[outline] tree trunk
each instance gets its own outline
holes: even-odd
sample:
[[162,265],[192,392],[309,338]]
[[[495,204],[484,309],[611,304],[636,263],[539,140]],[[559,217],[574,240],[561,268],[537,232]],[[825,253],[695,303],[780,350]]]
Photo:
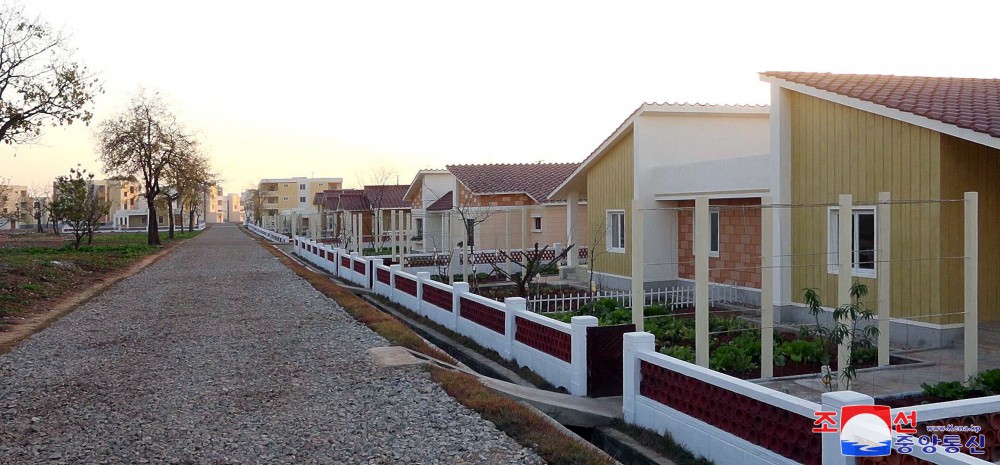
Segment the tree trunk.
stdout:
[[52,223],[52,228],[53,232],[55,235],[59,235],[60,233],[58,229],[58,219],[53,216]]
[[180,206],[180,210],[178,216],[179,218],[180,216],[180,222],[179,227],[180,233],[184,231],[183,217],[184,217],[185,210],[183,201],[182,200],[179,204]]
[[189,232],[193,232],[194,223],[196,214],[196,212],[194,208],[192,208],[189,212],[189,225],[188,230]]
[[167,198],[167,205],[169,220],[168,219],[169,228],[168,235],[168,239],[172,240],[175,239],[175,223],[173,215],[173,207],[172,202],[168,196]]
[[147,245],[156,246],[162,245],[158,231],[158,226],[156,212],[156,208],[154,203],[155,197],[146,196],[149,219],[148,217],[147,234]]

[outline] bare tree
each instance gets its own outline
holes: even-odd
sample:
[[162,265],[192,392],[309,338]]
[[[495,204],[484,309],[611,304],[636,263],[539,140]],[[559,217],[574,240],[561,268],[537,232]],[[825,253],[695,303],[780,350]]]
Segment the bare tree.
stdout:
[[593,293],[599,290],[602,286],[596,285],[595,280],[595,267],[598,259],[606,253],[607,226],[606,222],[602,221],[595,228],[591,228],[590,240],[588,246],[588,255],[587,259],[588,275],[588,288],[589,292]]
[[501,267],[495,262],[491,262],[494,272],[510,281],[515,283],[518,292],[518,296],[527,298],[529,294],[528,289],[538,275],[543,271],[559,264],[568,254],[574,248],[574,244],[569,244],[560,254],[553,254],[554,258],[549,260],[542,258],[550,247],[546,245],[541,249],[536,241],[533,250],[522,251],[522,260],[516,260],[505,250],[498,251],[499,257],[516,264],[521,270],[514,272],[509,272]]
[[[383,222],[385,210],[388,206],[387,190],[383,187],[390,185],[390,181],[397,177],[396,172],[386,166],[382,166],[371,170],[367,177],[359,175],[357,177],[367,201],[367,212],[371,218],[372,245],[377,253],[384,249],[389,241]],[[367,187],[376,187],[368,190]]]
[[147,241],[149,245],[161,245],[158,229],[156,209],[156,198],[162,194],[165,172],[173,161],[192,151],[194,140],[183,128],[158,95],[149,96],[141,92],[132,98],[129,107],[117,115],[103,122],[98,134],[100,157],[106,172],[140,177],[143,185],[143,192],[149,211],[149,218],[147,230]]
[[[173,211],[173,207],[176,201],[181,209],[180,215],[183,219],[185,205],[191,206],[196,205],[200,187],[209,184],[215,184],[214,175],[210,169],[210,163],[199,151],[196,143],[192,142],[186,148],[187,152],[180,152],[167,164],[163,174],[165,185],[163,196],[166,200],[166,206],[169,216],[168,225],[169,223],[168,239],[175,239],[175,221]],[[194,207],[189,212],[194,213]],[[189,200],[194,197],[193,203]]]
[[264,206],[266,199],[263,192],[258,188],[256,184],[253,184],[246,189],[247,195],[243,205],[245,213],[247,219],[251,221],[258,226],[262,226],[262,222]]
[[31,143],[38,139],[45,124],[66,125],[78,121],[89,122],[93,114],[86,108],[92,102],[94,95],[101,92],[96,78],[84,67],[75,61],[66,36],[61,32],[53,29],[39,18],[28,18],[19,4],[9,4],[0,8],[0,141],[7,144]]
[[[478,226],[488,221],[497,211],[488,204],[483,205],[475,200],[475,195],[470,192],[468,196],[463,197],[457,192],[453,193],[459,200],[455,205],[452,210],[459,218],[461,222],[461,230],[464,231],[464,238],[459,244],[465,252],[464,260],[472,261],[475,253],[475,232]],[[475,265],[473,264],[471,273],[473,277],[473,281],[472,285],[476,287],[476,280]]]
[[28,192],[28,196],[25,203],[25,209],[24,213],[34,219],[36,226],[37,232],[44,233],[44,228],[49,215],[49,210],[51,195],[51,191],[47,188],[31,187]]

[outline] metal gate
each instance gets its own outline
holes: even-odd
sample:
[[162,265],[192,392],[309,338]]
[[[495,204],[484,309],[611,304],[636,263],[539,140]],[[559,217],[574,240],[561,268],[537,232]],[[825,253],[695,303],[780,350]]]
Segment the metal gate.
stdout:
[[635,324],[603,326],[587,327],[587,391],[589,397],[605,397],[623,395],[623,334],[635,331]]

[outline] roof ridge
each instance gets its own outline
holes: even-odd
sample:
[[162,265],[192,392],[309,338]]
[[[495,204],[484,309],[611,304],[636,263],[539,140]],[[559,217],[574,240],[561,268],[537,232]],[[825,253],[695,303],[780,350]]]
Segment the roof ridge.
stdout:
[[984,78],[970,77],[948,76],[934,76],[906,75],[871,73],[841,73],[822,71],[763,71],[758,73],[760,74],[778,77],[777,75],[796,74],[821,75],[827,76],[856,77],[891,78],[937,79],[960,80],[983,81],[1000,81],[1000,78]]
[[549,165],[568,165],[579,164],[579,162],[534,162],[530,163],[524,162],[526,163],[492,163],[470,164],[452,164],[446,165],[447,167],[462,166],[477,166],[475,167],[484,166],[526,166]]
[[669,106],[678,107],[700,107],[723,108],[765,108],[769,106],[768,104],[745,104],[733,103],[735,104],[725,103],[719,104],[713,103],[691,102],[657,102],[644,102],[643,105]]

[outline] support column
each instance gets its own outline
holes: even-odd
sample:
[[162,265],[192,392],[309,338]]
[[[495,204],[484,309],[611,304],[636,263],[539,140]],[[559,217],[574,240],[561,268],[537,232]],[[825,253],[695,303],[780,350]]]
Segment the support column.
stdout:
[[694,223],[695,239],[694,243],[695,265],[695,292],[696,296],[695,317],[696,333],[695,348],[697,365],[708,368],[709,364],[709,271],[710,223],[709,198],[705,196],[700,196],[695,199]]
[[878,366],[888,366],[890,361],[889,353],[890,344],[891,294],[892,289],[891,272],[891,249],[890,245],[891,233],[891,196],[889,192],[879,192],[876,219],[878,227],[877,236],[877,243],[876,262],[878,294],[877,298],[878,312],[878,326],[879,332],[877,349],[878,353]]
[[573,250],[566,257],[568,267],[572,269],[576,267],[578,263],[578,251],[579,246],[575,232],[578,227],[579,218],[578,217],[578,193],[574,191],[567,194],[567,220],[566,224],[567,228],[567,246],[571,245],[575,245],[577,250]]
[[[852,282],[852,260],[853,256],[852,249],[853,227],[853,203],[851,194],[840,194],[839,199],[838,228],[838,288],[837,298],[838,306],[851,305],[850,289]],[[849,365],[851,358],[851,351],[849,340],[845,339],[838,347],[838,366],[837,385],[839,390],[849,389],[849,382],[844,377],[844,369]],[[840,323],[836,319],[835,324]]]
[[636,327],[636,332],[642,332],[644,328],[644,260],[643,212],[640,201],[633,199],[631,206],[631,235],[626,234],[626,238],[631,236],[631,243],[627,243],[626,247],[631,247],[631,294],[632,320]]
[[978,209],[978,192],[966,192],[964,206],[965,227],[964,236],[965,257],[964,262],[964,355],[965,380],[978,375],[978,283],[979,253],[978,240],[979,232]]
[[521,211],[521,247],[522,253],[526,253],[528,249],[528,211],[526,206],[522,206]]
[[399,239],[398,235],[399,225],[398,210],[390,210],[390,227],[391,231],[390,236],[390,244],[391,249],[390,256],[390,260],[398,262],[398,254]]
[[769,378],[773,376],[774,341],[773,337],[775,320],[774,315],[774,301],[773,297],[774,279],[772,272],[774,263],[773,248],[773,221],[774,211],[772,207],[772,198],[764,195],[761,199],[761,208],[760,212],[761,220],[761,310],[761,378]]

